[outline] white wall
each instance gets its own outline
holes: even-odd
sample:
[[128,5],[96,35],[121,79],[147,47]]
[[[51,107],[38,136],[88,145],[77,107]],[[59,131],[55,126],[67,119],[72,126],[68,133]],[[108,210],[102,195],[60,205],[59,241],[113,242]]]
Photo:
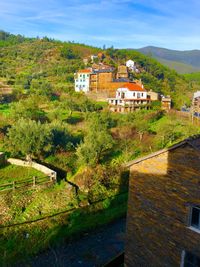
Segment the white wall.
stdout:
[[147,97],[147,92],[145,91],[130,91],[126,88],[121,88],[117,89],[116,93],[116,97],[117,99],[121,99],[124,92],[124,98],[127,99],[146,99]]
[[80,91],[87,92],[89,91],[90,81],[90,74],[88,73],[78,73],[75,78],[75,91],[78,92],[82,92]]

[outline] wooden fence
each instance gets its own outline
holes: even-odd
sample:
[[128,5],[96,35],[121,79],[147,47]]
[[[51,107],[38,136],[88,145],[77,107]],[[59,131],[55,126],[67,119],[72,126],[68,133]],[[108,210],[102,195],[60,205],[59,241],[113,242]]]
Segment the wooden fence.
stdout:
[[34,176],[33,178],[20,180],[16,181],[13,181],[9,183],[1,184],[0,185],[0,192],[6,191],[9,190],[14,190],[24,188],[37,188],[35,187],[47,184],[54,184],[55,182],[55,181],[51,176],[49,177],[36,177]]

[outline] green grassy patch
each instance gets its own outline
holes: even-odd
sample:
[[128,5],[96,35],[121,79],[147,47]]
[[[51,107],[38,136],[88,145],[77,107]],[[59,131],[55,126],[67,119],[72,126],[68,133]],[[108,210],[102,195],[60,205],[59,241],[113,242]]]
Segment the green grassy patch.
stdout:
[[47,176],[43,173],[32,168],[28,167],[21,167],[23,166],[10,165],[10,164],[3,167],[0,167],[0,184],[4,183],[8,183],[13,181],[17,181],[27,179],[33,178],[33,176],[40,178],[45,177]]

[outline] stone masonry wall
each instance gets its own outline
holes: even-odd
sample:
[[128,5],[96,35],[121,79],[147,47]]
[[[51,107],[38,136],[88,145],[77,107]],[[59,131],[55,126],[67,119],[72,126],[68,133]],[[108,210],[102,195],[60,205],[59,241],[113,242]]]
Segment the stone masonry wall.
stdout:
[[125,267],[180,267],[181,255],[183,250],[189,251],[200,257],[200,234],[195,232],[188,228],[189,215],[189,211],[192,204],[200,205],[200,153],[189,145],[185,145],[137,163],[131,166],[130,170],[131,172],[130,181],[127,222],[127,235],[125,251]]

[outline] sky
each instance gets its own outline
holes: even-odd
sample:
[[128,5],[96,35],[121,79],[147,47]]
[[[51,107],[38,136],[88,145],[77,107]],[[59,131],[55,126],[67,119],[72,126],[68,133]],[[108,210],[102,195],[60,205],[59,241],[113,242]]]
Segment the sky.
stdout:
[[79,42],[99,47],[108,47],[113,46],[116,48],[139,48],[150,45],[178,50],[183,50],[200,49],[200,1],[198,0],[135,0],[45,0],[0,0],[0,29],[15,34],[21,34],[28,37],[40,37],[47,36],[58,40]]

